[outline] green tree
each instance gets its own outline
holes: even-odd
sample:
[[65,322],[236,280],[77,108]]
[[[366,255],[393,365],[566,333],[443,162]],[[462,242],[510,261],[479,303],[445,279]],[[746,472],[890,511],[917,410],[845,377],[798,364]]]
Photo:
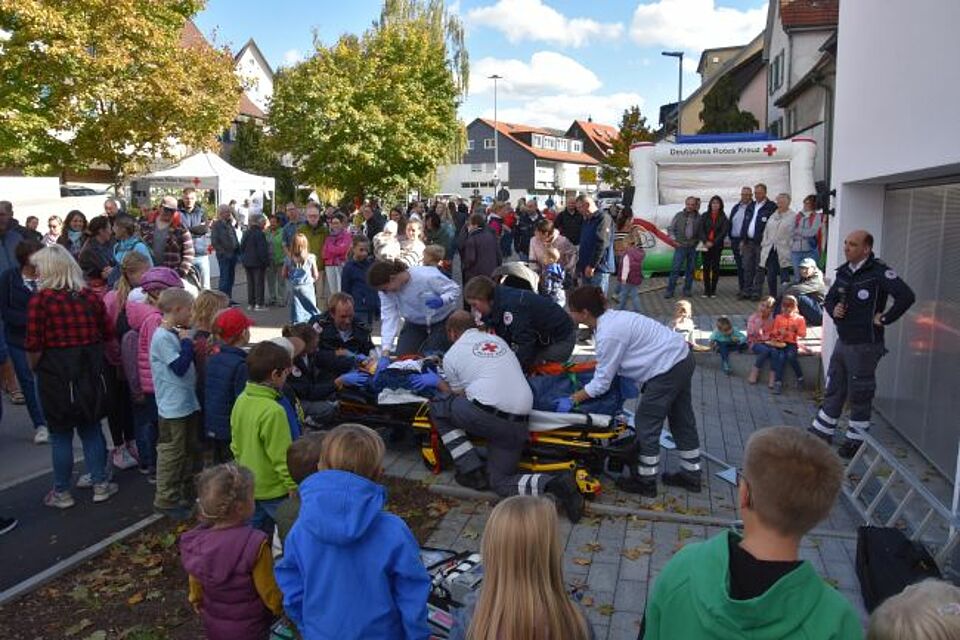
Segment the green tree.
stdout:
[[625,110],[621,119],[618,137],[613,142],[611,150],[605,159],[600,169],[601,179],[615,188],[621,189],[632,184],[629,155],[631,146],[637,142],[654,140],[654,133],[647,124],[647,120],[641,113],[639,106],[633,106]]
[[698,133],[734,133],[751,132],[759,128],[759,123],[752,113],[740,110],[738,104],[739,96],[729,76],[722,76],[704,97],[702,109],[699,116],[703,124]]
[[259,175],[271,176],[275,179],[276,197],[280,203],[295,200],[296,185],[291,168],[284,166],[264,132],[263,127],[251,121],[242,121],[237,124],[235,142],[230,151],[230,163],[234,166],[245,171]]
[[349,197],[372,193],[391,195],[426,185],[436,167],[462,138],[456,110],[466,80],[454,70],[454,56],[443,29],[437,27],[436,16],[443,2],[386,2],[382,19],[361,36],[347,35],[328,48],[317,44],[315,55],[298,65],[280,71],[275,81],[270,117],[274,149],[292,154],[300,181],[341,191]]
[[211,148],[237,112],[241,88],[229,51],[200,43],[185,47],[179,42],[185,22],[205,5],[202,0],[64,0],[0,0],[0,29],[8,33],[0,58],[0,164],[21,166],[32,172],[107,166],[117,186],[157,158],[171,157],[185,148]]

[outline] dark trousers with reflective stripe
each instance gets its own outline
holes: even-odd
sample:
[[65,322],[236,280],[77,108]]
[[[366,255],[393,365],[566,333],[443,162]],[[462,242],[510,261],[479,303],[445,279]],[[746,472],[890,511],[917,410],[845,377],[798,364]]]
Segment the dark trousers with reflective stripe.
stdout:
[[854,429],[848,429],[846,436],[852,440],[862,440],[856,430],[866,432],[870,426],[873,400],[876,388],[875,372],[879,362],[886,350],[882,343],[871,343],[848,345],[837,339],[828,368],[825,395],[821,406],[813,422],[813,428],[826,436],[833,436],[845,403],[849,403],[849,425]]
[[700,473],[699,437],[697,432],[695,415],[692,406],[692,376],[696,366],[692,352],[666,372],[648,380],[643,386],[642,393],[635,418],[636,435],[638,444],[637,470],[640,476],[656,476],[660,460],[660,445],[659,440],[664,421],[668,422],[670,430],[676,443],[682,469],[689,472]]
[[462,395],[441,395],[431,401],[430,416],[443,442],[453,458],[457,470],[461,473],[467,473],[484,467],[484,463],[468,437],[474,436],[486,439],[487,458],[486,471],[491,486],[500,496],[521,495],[541,495],[551,476],[534,473],[518,473],[517,466],[528,437],[528,423],[511,421],[496,416],[478,407]]

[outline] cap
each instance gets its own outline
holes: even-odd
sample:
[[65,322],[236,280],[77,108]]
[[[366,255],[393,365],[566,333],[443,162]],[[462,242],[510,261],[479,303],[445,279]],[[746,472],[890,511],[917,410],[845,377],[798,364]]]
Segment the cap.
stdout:
[[161,266],[148,269],[141,278],[140,285],[143,291],[148,293],[160,291],[172,287],[183,288],[183,283],[177,272],[170,268]]
[[384,227],[384,231],[390,234],[396,234],[398,231],[398,226],[397,222],[393,220],[390,220],[385,223]]
[[178,204],[176,198],[168,195],[163,197],[161,201],[161,207],[163,208],[175,210],[178,208]]
[[225,340],[231,340],[242,334],[243,331],[254,325],[254,322],[248,317],[237,307],[230,307],[219,312],[215,317],[213,325],[220,337]]
[[808,257],[801,260],[799,264],[799,268],[816,268],[817,266],[816,262],[811,258]]
[[269,340],[271,342],[286,349],[290,355],[291,359],[296,357],[302,353],[305,348],[305,344],[301,339],[294,337],[276,337]]

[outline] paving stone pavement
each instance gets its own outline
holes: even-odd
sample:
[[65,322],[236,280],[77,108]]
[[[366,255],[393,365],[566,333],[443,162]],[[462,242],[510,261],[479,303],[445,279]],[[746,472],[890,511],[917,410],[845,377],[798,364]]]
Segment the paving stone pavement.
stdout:
[[[709,524],[655,521],[659,511],[677,517],[721,519],[731,524],[737,519],[734,488],[713,474],[724,467],[707,462],[705,490],[699,495],[667,487],[657,499],[644,499],[617,491],[610,478],[602,479],[604,491],[594,502],[615,507],[648,510],[628,515],[614,516],[590,513],[577,525],[561,520],[561,538],[564,542],[564,571],[570,586],[581,585],[587,613],[600,640],[636,639],[649,588],[673,554],[683,546],[719,534],[727,527],[712,519]],[[741,465],[744,445],[752,431],[769,425],[789,425],[806,429],[816,409],[811,394],[792,390],[780,396],[771,396],[767,389],[748,385],[743,379],[725,376],[719,371],[699,366],[694,377],[694,406],[704,449],[735,466]],[[838,502],[827,520],[802,544],[801,557],[810,561],[821,576],[840,590],[866,619],[854,570],[856,517],[843,502]],[[431,546],[476,551],[494,498],[488,501],[461,500],[459,505],[446,514],[428,542]],[[390,451],[385,462],[386,473],[423,481],[437,491],[454,484],[450,471],[434,476],[422,463],[417,450]],[[677,465],[674,455],[666,454],[666,468]]]

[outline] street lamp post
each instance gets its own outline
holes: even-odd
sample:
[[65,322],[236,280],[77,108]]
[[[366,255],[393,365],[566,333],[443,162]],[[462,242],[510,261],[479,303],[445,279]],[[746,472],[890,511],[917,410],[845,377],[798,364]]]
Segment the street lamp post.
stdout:
[[678,142],[681,132],[681,117],[682,95],[682,64],[684,55],[683,51],[663,51],[661,55],[669,57],[674,57],[678,59],[678,85],[677,116],[677,128],[676,132],[677,140]]
[[499,193],[500,187],[498,152],[498,115],[497,106],[498,80],[503,77],[496,74],[487,77],[494,81],[494,153],[495,157],[494,180],[494,200],[496,201]]

